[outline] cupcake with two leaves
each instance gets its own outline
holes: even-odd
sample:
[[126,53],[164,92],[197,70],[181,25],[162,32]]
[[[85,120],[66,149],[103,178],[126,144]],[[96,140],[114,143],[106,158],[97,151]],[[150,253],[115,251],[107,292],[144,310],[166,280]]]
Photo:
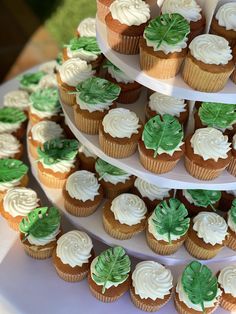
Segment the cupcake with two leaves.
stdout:
[[99,141],[101,148],[108,156],[116,158],[125,158],[130,156],[134,154],[137,149],[138,142],[141,136],[142,130],[143,129],[141,120],[138,117],[135,112],[122,108],[116,108],[109,111],[103,119],[99,127]]
[[89,134],[98,134],[99,130],[99,125],[102,121],[104,117],[110,109],[116,108],[116,102],[115,102],[119,95],[121,90],[119,86],[108,81],[104,79],[96,77],[91,77],[76,86],[76,101],[74,107],[74,113],[75,123],[78,129],[83,132]]
[[113,302],[119,299],[125,292],[129,290],[130,285],[131,281],[130,275],[131,269],[131,262],[129,257],[125,251],[122,247],[116,246],[117,247],[110,248],[104,251],[99,255],[93,259],[90,267],[90,271],[88,275],[88,284],[92,295],[100,301],[107,303]]
[[135,235],[141,232],[145,229],[146,223],[147,209],[145,204],[143,200],[136,195],[128,193],[124,193],[111,200],[106,202],[103,208],[103,225],[106,232],[112,237],[116,239],[123,240],[129,239]]
[[172,291],[173,283],[173,277],[170,270],[166,268],[157,262],[153,261],[143,261],[137,264],[132,274],[132,283],[130,289],[130,293],[131,299],[135,306],[141,310],[148,312],[156,312],[166,304],[170,300]]
[[94,18],[89,17],[84,19],[79,23],[79,24],[77,28],[77,36],[80,37],[96,37],[96,19]]
[[220,301],[220,306],[226,310],[232,312],[236,311],[236,264],[235,264],[224,267],[220,272],[218,278],[218,282],[220,287],[222,291],[222,293]]
[[230,145],[232,145],[228,141],[228,136],[222,134],[222,132],[214,128],[210,127],[205,128],[197,129],[193,135],[187,137],[185,144],[185,166],[190,175],[200,180],[212,180],[218,177],[223,171],[230,163],[232,157]]
[[30,105],[29,96],[28,92],[21,90],[13,90],[4,95],[3,103],[4,107],[10,107],[17,108],[21,110],[26,114],[28,113],[29,105]]
[[179,200],[171,197],[168,201],[163,201],[157,205],[152,214],[148,220],[146,231],[146,238],[148,246],[156,253],[162,255],[167,255],[174,254],[182,245],[187,238],[190,221],[188,217],[188,212],[184,205]]
[[111,4],[114,0],[96,0],[97,8],[97,16],[100,21],[105,24],[105,19],[106,15],[110,12],[109,8]]
[[8,133],[11,134],[20,140],[24,135],[25,133],[27,118],[26,114],[21,110],[17,108],[11,107],[4,107],[0,108],[0,134],[4,133]]
[[30,212],[27,217],[23,218],[19,226],[20,235],[20,239],[26,253],[33,258],[38,259],[45,259],[51,257],[54,249],[56,246],[57,240],[60,236],[61,232],[60,225],[61,220],[61,216],[57,208],[53,207],[39,207]]
[[232,175],[236,177],[236,134],[235,134],[232,139],[232,159],[231,159],[229,164],[227,168],[227,171]]
[[191,261],[185,268],[177,283],[175,296],[174,300],[177,311],[182,314],[197,314],[204,313],[211,314],[216,310],[219,305],[220,300],[222,292],[217,282],[217,277],[213,275],[211,270],[206,266],[197,261]]
[[227,221],[229,229],[228,227],[228,229],[229,235],[227,243],[227,246],[233,250],[236,251],[236,199],[233,200],[232,205],[228,213],[228,217]]
[[99,183],[94,173],[85,170],[81,170],[73,173],[69,176],[63,189],[64,204],[66,211],[75,216],[80,217],[85,217],[93,214],[100,204],[103,198],[103,191],[102,187]]
[[220,201],[219,208],[221,211],[228,212],[232,205],[232,203],[236,197],[236,190],[228,190],[226,191],[222,191],[221,193],[222,195]]
[[19,77],[19,80],[20,90],[23,90],[29,93],[35,92],[39,87],[38,86],[38,85],[43,76],[44,76],[47,74],[43,71],[36,71],[38,72],[31,73],[27,73]]
[[142,140],[139,141],[139,155],[140,161],[144,168],[152,172],[159,174],[168,172],[172,170],[176,165],[180,159],[183,155],[185,147],[183,140],[184,138],[183,128],[179,122],[176,118],[168,114],[164,114],[163,116],[157,115],[149,120],[145,125],[142,135]]
[[105,18],[105,21],[107,29],[107,41],[110,47],[114,50],[120,53],[130,55],[138,54],[139,50],[139,42],[142,37],[145,28],[150,17],[150,10],[149,6],[145,1],[139,0],[115,0],[110,6],[110,11]]
[[136,177],[115,166],[110,164],[103,160],[99,158],[98,158],[95,164],[95,169],[100,183],[104,190],[106,198],[112,199],[121,194],[129,191],[133,186],[135,178]]
[[93,248],[93,244],[91,238],[84,232],[77,230],[72,230],[62,235],[57,241],[56,247],[53,252],[53,264],[59,277],[66,281],[71,282],[77,282],[82,280],[87,277],[90,267],[90,265],[95,255]]
[[0,159],[6,158],[21,159],[21,158],[23,154],[23,145],[16,137],[11,134],[7,133],[0,133]]
[[145,29],[143,38],[140,41],[140,66],[142,70],[152,77],[160,79],[166,79],[174,77],[178,74],[183,61],[187,54],[187,47],[188,35],[190,31],[190,27],[188,21],[181,15],[177,13],[171,14],[164,14],[152,20]]
[[65,184],[67,179],[73,172],[77,171],[79,164],[77,157],[79,146],[78,140],[58,139],[53,139],[44,143],[41,148],[39,145],[37,152],[38,154],[38,176],[41,183],[50,188],[63,188],[64,184]]
[[228,226],[225,220],[219,215],[215,213],[207,212],[203,211],[193,218],[191,226],[189,230],[188,237],[185,242],[185,246],[188,252],[193,256],[199,259],[210,259],[216,256],[223,248],[227,244],[228,240]]
[[105,65],[104,63],[103,68],[107,69],[106,78],[110,81],[114,83],[119,85],[121,89],[121,91],[117,100],[120,103],[127,104],[131,104],[137,101],[140,95],[141,91],[141,85],[130,78],[121,70],[108,60],[106,60]]
[[79,150],[79,157],[80,165],[81,169],[93,172],[95,172],[95,165],[97,158],[97,156],[93,153],[85,146],[84,145],[80,145]]

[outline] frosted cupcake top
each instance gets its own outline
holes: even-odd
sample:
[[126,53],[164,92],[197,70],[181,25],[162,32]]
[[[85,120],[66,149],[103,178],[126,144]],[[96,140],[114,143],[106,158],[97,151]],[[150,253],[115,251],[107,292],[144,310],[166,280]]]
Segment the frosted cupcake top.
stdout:
[[21,143],[19,142],[17,138],[12,135],[8,133],[0,133],[0,159],[5,158],[11,158],[20,151],[21,147]]
[[232,30],[236,31],[236,4],[235,2],[231,2],[223,5],[218,9],[218,12],[217,12],[215,17],[218,21],[219,25],[225,27],[227,31],[228,30]]
[[218,130],[210,127],[206,128],[197,129],[190,140],[192,148],[193,148],[194,154],[199,155],[205,160],[213,159],[213,160],[217,162],[219,158],[225,159],[228,157],[227,152],[230,151],[230,144],[228,141],[228,136],[224,136],[221,131]]
[[193,230],[197,231],[197,236],[202,239],[205,243],[208,243],[212,245],[221,244],[222,244],[226,237],[228,233],[227,231],[228,227],[227,223],[226,222],[222,217],[215,213],[209,212],[200,212],[198,215],[193,218]]
[[149,298],[155,301],[157,299],[164,299],[166,295],[170,295],[170,291],[173,286],[173,277],[170,270],[166,268],[157,262],[151,261],[142,261],[136,265],[135,269],[132,274],[132,284],[134,288],[136,294],[142,299],[147,299]]
[[81,153],[85,155],[85,156],[89,158],[90,157],[96,160],[97,158],[97,156],[90,151],[86,146],[82,145],[80,145],[79,149],[79,153]]
[[232,297],[236,297],[236,264],[228,266],[227,266],[222,269],[218,277],[218,281],[221,287],[224,291],[226,294],[230,294]]
[[191,21],[195,22],[201,19],[201,8],[197,3],[195,0],[165,0],[162,6],[161,10],[163,14],[166,13],[178,13],[184,17],[188,22],[192,22]]
[[101,51],[97,43],[96,38],[97,37],[74,37],[74,38],[70,40],[69,44],[65,46],[67,50],[67,54],[69,58],[78,58],[87,62],[95,61],[101,54]]
[[196,37],[192,40],[189,46],[190,51],[192,56],[196,59],[202,62],[208,64],[221,65],[226,65],[233,58],[232,53],[232,51],[229,45],[229,42],[224,38],[220,36],[209,34],[204,34]]
[[150,17],[150,9],[148,4],[141,0],[115,0],[110,6],[110,11],[113,19],[117,20],[122,24],[123,24],[130,26],[134,26],[132,25],[138,26],[148,21]]
[[228,225],[231,230],[236,233],[236,199],[234,199],[234,202],[233,200],[232,205],[230,211],[228,213]]
[[16,131],[21,127],[22,123],[26,121],[27,119],[26,114],[25,116],[24,112],[17,108],[13,107],[4,107],[0,108],[0,133],[12,133]]
[[52,73],[48,74],[47,74],[40,79],[42,80],[40,80],[38,85],[39,89],[50,88],[57,88],[57,83],[56,74]]
[[46,73],[42,71],[36,71],[38,72],[31,73],[27,73],[19,77],[20,88],[25,90],[29,92],[32,92],[37,90],[38,88],[38,84],[41,79]]
[[121,70],[108,60],[106,60],[105,65],[104,64],[103,68],[106,68],[108,72],[111,76],[113,78],[117,81],[117,82],[126,84],[135,82],[134,81],[126,75],[126,73]]
[[39,66],[39,70],[49,74],[55,73],[55,71],[58,66],[58,64],[56,60],[53,60],[46,62]]
[[53,121],[49,121],[45,120],[46,121],[41,121],[36,124],[32,126],[31,130],[32,138],[33,140],[43,144],[44,142],[57,138],[62,138],[63,136],[63,130],[60,125]]
[[86,18],[81,21],[77,28],[77,31],[81,37],[96,37],[96,23],[95,18],[94,18],[88,17],[90,18]]
[[140,178],[136,178],[134,185],[142,196],[142,197],[146,197],[150,200],[152,201],[157,200],[162,200],[165,198],[170,197],[170,193],[169,193],[171,189],[164,188],[160,188],[157,186],[148,182],[147,182]]
[[29,105],[29,95],[26,91],[20,90],[17,90],[9,92],[8,93],[4,95],[4,99],[3,102],[4,106],[9,107],[15,107],[19,109],[24,110],[28,109]]
[[221,192],[219,191],[209,190],[193,189],[191,190],[184,190],[182,191],[183,195],[187,200],[190,204],[194,204],[196,206],[200,206],[206,208],[209,206],[214,210],[214,204],[218,202],[220,200],[221,196]]

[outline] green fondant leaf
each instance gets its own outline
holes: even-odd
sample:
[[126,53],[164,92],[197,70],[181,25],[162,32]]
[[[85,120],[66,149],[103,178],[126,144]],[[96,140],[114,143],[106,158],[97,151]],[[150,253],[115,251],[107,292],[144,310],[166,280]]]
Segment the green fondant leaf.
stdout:
[[106,59],[105,64],[104,62],[103,68],[108,69],[108,68],[112,68],[117,72],[124,72],[121,70],[113,64],[110,60]]
[[231,209],[230,210],[230,214],[231,218],[235,225],[236,223],[236,199],[234,199],[232,203]]
[[42,160],[45,164],[50,165],[54,164],[62,160],[73,160],[76,156],[78,152],[78,150],[79,144],[77,140],[63,139],[53,139],[44,143],[42,148],[38,146],[37,151],[39,156],[39,160]]
[[129,257],[125,251],[122,247],[117,246],[117,247],[107,249],[107,250],[101,253],[98,257],[97,263],[95,264],[95,268],[96,274],[92,274],[93,280],[98,284],[103,284],[102,293],[105,293],[106,288],[106,284],[109,282],[116,283],[120,283],[124,281],[128,278],[131,267],[131,262]]
[[214,276],[211,271],[206,265],[202,265],[199,261],[193,261],[186,267],[181,277],[183,288],[191,302],[194,304],[200,304],[204,313],[205,309],[204,302],[212,301],[216,297],[218,288],[216,275]]
[[29,85],[34,85],[38,84],[41,79],[46,73],[43,72],[43,71],[39,71],[34,73],[29,73],[25,74],[20,77],[20,85],[26,87],[31,86]]
[[147,149],[154,149],[154,158],[159,154],[158,150],[165,152],[169,152],[174,150],[179,145],[183,138],[183,130],[181,125],[178,120],[174,117],[168,114],[164,114],[163,116],[157,115],[151,119],[145,124],[143,133],[142,138]]
[[62,52],[59,52],[57,56],[56,61],[58,65],[62,65],[63,61],[63,57]]
[[57,112],[61,110],[61,106],[59,101],[59,97],[57,89],[53,88],[45,88],[32,93],[30,96],[30,101],[35,109],[44,112]]
[[22,178],[27,172],[28,170],[28,166],[23,163],[22,161],[13,159],[0,159],[0,182],[2,183],[6,182],[10,182],[14,180],[18,180]]
[[69,47],[71,51],[82,49],[86,51],[92,52],[96,54],[101,54],[101,51],[97,43],[96,38],[96,37],[76,37],[72,39],[71,39],[68,46],[67,44],[66,47]]
[[24,112],[17,108],[9,107],[4,107],[0,109],[0,122],[7,123],[21,123],[27,120],[27,117]]
[[211,206],[213,210],[216,210],[213,205],[214,204],[220,200],[221,196],[221,191],[207,190],[196,189],[198,190],[192,189],[194,190],[187,190],[187,191],[191,196],[193,200],[195,205],[207,208],[205,207]]
[[155,43],[155,44],[158,49],[161,45],[163,43],[174,46],[185,39],[190,32],[190,27],[188,21],[184,17],[177,13],[172,14],[164,14],[150,21],[149,25],[145,29],[144,33],[144,37],[148,40]]
[[99,158],[98,158],[95,164],[95,167],[96,171],[99,175],[99,179],[101,180],[106,174],[114,176],[119,176],[126,175],[127,173],[121,169],[114,166]]

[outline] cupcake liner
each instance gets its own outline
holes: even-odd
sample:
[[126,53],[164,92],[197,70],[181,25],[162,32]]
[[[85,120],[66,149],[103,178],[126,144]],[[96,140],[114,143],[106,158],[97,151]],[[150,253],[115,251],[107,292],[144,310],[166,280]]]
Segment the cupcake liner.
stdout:
[[230,312],[236,311],[236,303],[232,303],[227,300],[224,299],[224,296],[222,296],[220,302],[220,306],[226,310]]
[[185,246],[188,252],[194,257],[198,259],[202,259],[204,260],[211,259],[217,255],[223,247],[223,246],[219,248],[212,250],[208,250],[199,246],[192,241],[190,237],[188,237],[185,242]]
[[65,273],[62,271],[54,264],[54,266],[59,277],[65,281],[70,282],[77,282],[81,281],[87,277],[89,270],[76,274],[71,274]]
[[78,129],[83,132],[87,134],[92,134],[90,135],[98,134],[99,130],[99,125],[101,121],[100,119],[90,119],[86,117],[82,116],[84,115],[77,111],[76,110],[76,105],[74,108],[74,113],[75,123]]
[[91,157],[86,157],[84,154],[80,153],[79,155],[80,167],[81,169],[86,170],[91,172],[95,172],[95,165],[96,159],[95,159]]
[[136,234],[142,231],[141,229],[139,232],[133,232],[131,228],[131,231],[128,233],[123,233],[120,231],[116,229],[111,225],[107,219],[104,219],[104,214],[103,217],[103,225],[104,229],[108,235],[109,234],[112,237],[119,240],[126,240],[131,238]]
[[106,15],[110,12],[109,9],[109,7],[108,7],[102,3],[98,0],[96,1],[97,5],[97,16],[100,21],[105,24],[105,19]]
[[232,81],[236,84],[236,68],[231,75],[230,77]]
[[23,242],[24,251],[25,249],[26,254],[35,259],[41,259],[39,260],[50,258],[52,255],[54,247],[46,247],[48,248],[37,246],[39,247],[35,246],[29,247],[31,246],[25,245]]
[[236,251],[236,236],[234,237],[233,235],[229,234],[228,240],[227,243],[227,247],[231,248],[232,250]]
[[37,159],[38,158],[37,147],[36,147],[32,144],[30,140],[29,139],[27,143],[30,154],[34,159]]
[[128,91],[121,91],[121,92],[117,100],[118,103],[127,104],[131,104],[137,101],[139,98],[141,91],[141,86],[140,88]]
[[228,164],[227,170],[231,175],[236,176],[236,158],[233,157],[231,160],[229,166]]
[[76,98],[75,94],[69,94],[70,91],[71,93],[71,91],[67,89],[60,84],[60,82],[58,82],[58,89],[59,93],[62,103],[69,106],[73,106],[75,103]]
[[60,179],[49,174],[41,172],[38,167],[38,177],[41,183],[50,188],[61,189],[62,189],[65,184],[67,180],[67,178],[63,179]]
[[86,217],[94,213],[99,205],[101,203],[99,202],[98,202],[92,206],[88,207],[79,207],[78,205],[74,205],[71,203],[66,199],[64,199],[64,206],[67,212],[68,212],[74,216],[81,217]]

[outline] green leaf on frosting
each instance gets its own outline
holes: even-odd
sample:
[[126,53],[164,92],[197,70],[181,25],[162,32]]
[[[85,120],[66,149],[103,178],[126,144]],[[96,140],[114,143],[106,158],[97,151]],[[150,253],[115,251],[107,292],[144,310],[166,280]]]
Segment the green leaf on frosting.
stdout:
[[189,299],[193,304],[197,304],[201,305],[202,311],[205,312],[204,302],[208,302],[213,300],[216,297],[218,288],[216,275],[215,277],[211,271],[206,265],[202,265],[199,261],[193,261],[186,267],[182,275],[181,281],[183,288]]
[[21,123],[27,120],[27,117],[23,111],[17,108],[9,107],[4,107],[0,109],[0,122],[7,123]]
[[14,180],[18,180],[22,178],[27,172],[28,170],[28,166],[23,163],[22,161],[13,159],[0,159],[0,182],[2,183],[6,182],[10,182]]
[[222,103],[217,103],[203,102],[199,110],[199,116],[201,121],[204,126],[213,127],[223,129],[229,128],[231,126],[235,123],[236,123],[236,104],[228,104],[226,105]]
[[184,40],[190,32],[190,27],[188,21],[181,15],[177,13],[171,14],[165,14],[161,15],[154,19],[150,21],[144,32],[144,37],[148,40],[155,43],[157,48],[159,48],[163,42],[164,43],[173,46]]
[[98,158],[95,164],[95,167],[96,171],[99,175],[99,180],[101,180],[106,174],[114,176],[118,176],[127,175],[127,173],[121,169],[115,166],[110,164],[103,160],[99,158]]
[[69,43],[69,45],[66,45],[64,46],[69,47],[71,51],[73,51],[83,49],[83,50],[97,54],[101,54],[101,51],[97,43],[96,37],[76,37],[72,39],[71,39]]
[[234,199],[232,203],[232,204],[229,214],[230,212],[230,216],[234,224],[236,224],[236,199]]
[[186,191],[189,193],[193,200],[195,205],[200,206],[206,208],[210,205],[213,210],[216,210],[213,205],[214,204],[220,200],[221,196],[221,192],[219,191],[209,190],[194,189]]
[[27,217],[23,218],[19,226],[20,232],[25,234],[25,236],[24,240],[30,235],[31,235],[36,238],[42,238],[46,237],[54,232],[59,226],[61,217],[59,212],[57,208],[53,207],[47,208],[49,207],[41,207],[35,209],[28,214]]
[[57,89],[53,88],[44,88],[46,89],[41,89],[37,91],[32,93],[30,96],[30,101],[33,107],[37,110],[44,112],[57,112],[61,110],[61,106],[59,101],[59,97]]
[[104,62],[103,68],[107,69],[110,68],[114,69],[114,71],[123,73],[123,71],[121,70],[110,61],[111,60],[106,59],[105,64]]
[[167,201],[163,201],[159,203],[156,207],[154,211],[154,215],[153,222],[155,226],[156,230],[158,234],[163,235],[167,234],[169,243],[173,240],[171,239],[171,235],[177,236],[181,236],[185,235],[189,228],[190,220],[187,216],[188,216],[188,212],[184,205],[178,199],[172,198]]
[[29,87],[31,85],[37,85],[41,79],[46,73],[42,71],[40,71],[33,73],[29,73],[25,74],[20,77],[20,85],[25,87]]
[[121,89],[118,85],[110,82],[104,79],[96,77],[93,77],[89,78],[77,85],[76,89],[79,94],[79,98],[86,103],[93,105],[112,102],[117,99],[120,93]]
[[42,160],[44,164],[50,165],[54,164],[62,160],[73,160],[76,156],[78,152],[79,144],[77,140],[67,139],[53,139],[44,143],[42,148],[38,146],[37,151],[39,156],[39,160]]
[[106,289],[106,285],[108,282],[117,283],[122,283],[128,278],[131,267],[131,262],[129,257],[125,251],[122,247],[117,246],[117,247],[110,248],[100,254],[97,261],[95,265],[95,269],[96,275],[94,272],[92,275],[93,280],[98,284],[103,284],[102,293],[104,294]]
[[179,145],[183,138],[183,130],[181,125],[178,120],[174,117],[168,114],[164,114],[163,116],[157,115],[151,119],[145,124],[143,133],[142,138],[147,149],[154,149],[154,158],[159,154],[158,150],[165,152],[173,151]]

